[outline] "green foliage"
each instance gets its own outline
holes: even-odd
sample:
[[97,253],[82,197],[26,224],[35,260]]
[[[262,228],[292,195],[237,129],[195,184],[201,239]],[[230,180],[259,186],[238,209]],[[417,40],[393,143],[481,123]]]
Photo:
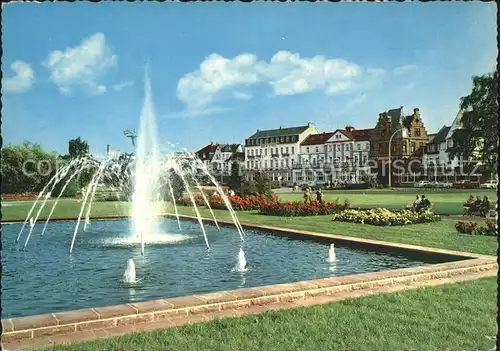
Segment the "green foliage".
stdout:
[[40,145],[27,142],[25,142],[21,145],[9,145],[2,148],[0,152],[2,160],[1,166],[2,182],[1,188],[3,193],[12,193],[35,192],[41,191],[47,182],[52,178],[56,171],[57,163],[57,155],[53,152],[48,152],[42,149]]
[[88,154],[89,154],[89,145],[87,141],[83,140],[79,137],[78,138],[69,140],[68,145],[68,152],[71,159],[72,159],[84,156]]
[[232,163],[231,171],[231,175],[228,182],[228,186],[233,190],[234,190],[236,194],[241,194],[242,192],[243,177],[241,171],[239,162],[236,161]]
[[[173,195],[175,199],[178,199],[183,197],[183,192],[184,194],[185,188],[184,183],[179,175],[173,172],[172,172],[170,176],[170,180],[172,188]],[[168,193],[168,198],[171,198],[170,193]]]
[[463,111],[462,124],[462,128],[455,131],[453,135],[454,146],[450,154],[451,157],[461,157],[465,160],[470,159],[479,160],[483,162],[487,170],[492,172],[496,170],[497,158],[498,136],[497,132],[498,124],[498,118],[497,111],[498,109],[497,100],[498,85],[497,87],[498,72],[473,77],[473,86],[472,91],[469,95],[462,97],[460,107]]
[[251,180],[246,180],[242,182],[241,191],[241,196],[252,195],[256,193],[257,193],[257,189],[255,181]]
[[261,172],[256,172],[255,171],[254,176],[256,191],[257,192],[264,195],[269,196],[272,194],[271,185],[271,183],[265,174]]
[[68,181],[70,177],[67,177],[61,181],[57,183],[52,192],[51,196],[56,197],[60,195],[60,196],[65,198],[76,197],[77,193],[79,189],[78,185],[78,181],[75,178],[71,179],[64,190],[65,191],[61,194],[65,185]]

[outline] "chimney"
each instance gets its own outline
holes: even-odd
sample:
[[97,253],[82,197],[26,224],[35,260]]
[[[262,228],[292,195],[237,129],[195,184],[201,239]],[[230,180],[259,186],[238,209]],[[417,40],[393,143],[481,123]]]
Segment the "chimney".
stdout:
[[308,122],[308,127],[312,127],[313,125],[313,123],[312,122]]
[[354,129],[355,128],[349,125],[345,127],[345,130],[348,132],[352,132]]
[[259,128],[258,130],[257,128],[257,132],[260,132]]

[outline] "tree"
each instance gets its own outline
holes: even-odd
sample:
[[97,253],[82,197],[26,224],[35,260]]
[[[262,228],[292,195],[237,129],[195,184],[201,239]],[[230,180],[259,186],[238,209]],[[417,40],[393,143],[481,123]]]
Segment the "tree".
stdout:
[[256,172],[255,171],[254,176],[256,191],[261,194],[268,196],[272,194],[271,185],[269,180],[265,174],[261,172]]
[[87,141],[83,140],[79,137],[78,138],[69,140],[68,145],[68,152],[71,159],[82,157],[89,154],[89,145]]
[[237,160],[232,163],[231,172],[231,176],[230,176],[228,184],[230,188],[234,190],[237,194],[241,194],[242,190],[243,177],[240,170],[240,164]]
[[41,191],[55,174],[57,169],[57,156],[55,152],[48,152],[42,149],[41,145],[25,142],[20,145],[9,145],[2,148],[0,152],[2,160],[0,169],[2,176],[2,181],[1,188],[3,193],[12,193],[35,192]]
[[[68,145],[68,155],[63,156],[62,159],[70,160],[82,157],[89,155],[89,145],[87,141],[81,139],[79,136],[78,138],[69,140]],[[93,174],[97,169],[90,167],[83,170],[78,176],[77,183],[80,187],[84,187],[88,185],[92,178]]]
[[497,133],[498,123],[498,118],[497,111],[498,107],[496,98],[498,90],[497,82],[498,78],[498,72],[472,77],[473,85],[472,92],[468,95],[461,98],[460,107],[463,113],[461,124],[461,128],[456,129],[453,135],[454,146],[450,153],[450,157],[460,157],[465,160],[474,160],[481,161],[487,170],[491,172],[495,172],[498,155],[498,137]]

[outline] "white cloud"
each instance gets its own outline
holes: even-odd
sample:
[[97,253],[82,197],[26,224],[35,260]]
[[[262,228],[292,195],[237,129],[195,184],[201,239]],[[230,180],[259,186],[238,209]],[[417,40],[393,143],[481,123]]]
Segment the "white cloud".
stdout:
[[117,56],[113,54],[105,42],[105,36],[101,33],[96,33],[85,39],[77,46],[71,48],[67,48],[63,51],[57,50],[51,52],[43,64],[51,73],[50,80],[57,85],[61,93],[65,94],[69,94],[77,87],[81,88],[93,94],[101,94],[107,91],[106,87],[99,83],[100,78],[105,75],[108,69],[115,65],[117,60]]
[[130,81],[123,81],[112,86],[115,91],[120,91],[125,88],[130,87],[132,87],[134,84],[134,82]]
[[10,65],[11,69],[16,75],[2,79],[2,90],[6,93],[21,93],[29,90],[34,83],[35,79],[34,73],[30,65],[20,60],[17,60]]
[[[286,51],[279,51],[268,61],[258,61],[255,55],[247,53],[242,54],[230,59],[224,57],[218,54],[211,54],[201,63],[199,69],[187,74],[179,80],[177,88],[177,96],[185,105],[188,110],[202,110],[214,102],[225,91],[231,90],[237,87],[254,85],[259,83],[268,85],[272,88],[275,95],[288,95],[301,94],[313,91],[321,91],[328,95],[358,92],[376,83],[382,76],[385,71],[378,69],[371,69],[365,70],[356,64],[347,61],[343,59],[330,59],[323,56],[315,56],[311,58],[301,58],[299,54]],[[236,99],[249,96],[236,92],[228,96]]]
[[397,67],[393,70],[393,74],[396,75],[403,75],[411,72],[416,70],[417,68],[417,66],[413,64],[409,64],[405,65]]

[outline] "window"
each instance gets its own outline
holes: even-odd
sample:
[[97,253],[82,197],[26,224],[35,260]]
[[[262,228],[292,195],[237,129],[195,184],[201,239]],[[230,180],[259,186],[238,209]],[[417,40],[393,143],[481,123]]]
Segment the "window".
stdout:
[[333,145],[329,145],[329,150],[332,151],[333,151]]
[[268,148],[264,149],[264,155],[267,156],[267,153],[268,149],[266,149]]
[[306,147],[306,153],[309,153],[309,147]]
[[327,152],[328,148],[327,145],[324,145],[324,152]]
[[280,150],[281,154],[283,154],[283,148],[282,146]]
[[316,153],[320,152],[319,151],[319,147],[316,147],[315,150]]
[[286,147],[286,154],[289,154],[289,149],[290,148]]
[[357,150],[361,150],[361,146],[358,142],[357,146]]
[[284,137],[280,137],[280,142],[284,142],[285,140],[285,138]]
[[412,153],[415,152],[415,143],[412,142],[411,145],[411,151]]
[[291,153],[294,154],[294,147],[291,147]]
[[281,161],[281,167],[284,168],[285,164],[283,158]]
[[403,149],[403,153],[406,153],[407,152],[407,148],[406,144],[403,144],[403,148],[401,149]]
[[339,134],[337,134],[336,137],[336,139],[341,139],[341,135]]
[[339,145],[337,145],[337,152],[340,152],[341,146]]
[[247,161],[247,168],[250,168],[250,161]]
[[273,168],[273,164],[274,164],[273,160],[270,160],[270,167]]
[[347,144],[345,146],[345,150],[348,151],[349,151],[349,146],[351,145]]
[[266,159],[264,162],[264,167],[267,168],[268,167],[268,163]]
[[420,137],[421,133],[420,128],[416,128],[415,131],[415,135],[416,137]]

